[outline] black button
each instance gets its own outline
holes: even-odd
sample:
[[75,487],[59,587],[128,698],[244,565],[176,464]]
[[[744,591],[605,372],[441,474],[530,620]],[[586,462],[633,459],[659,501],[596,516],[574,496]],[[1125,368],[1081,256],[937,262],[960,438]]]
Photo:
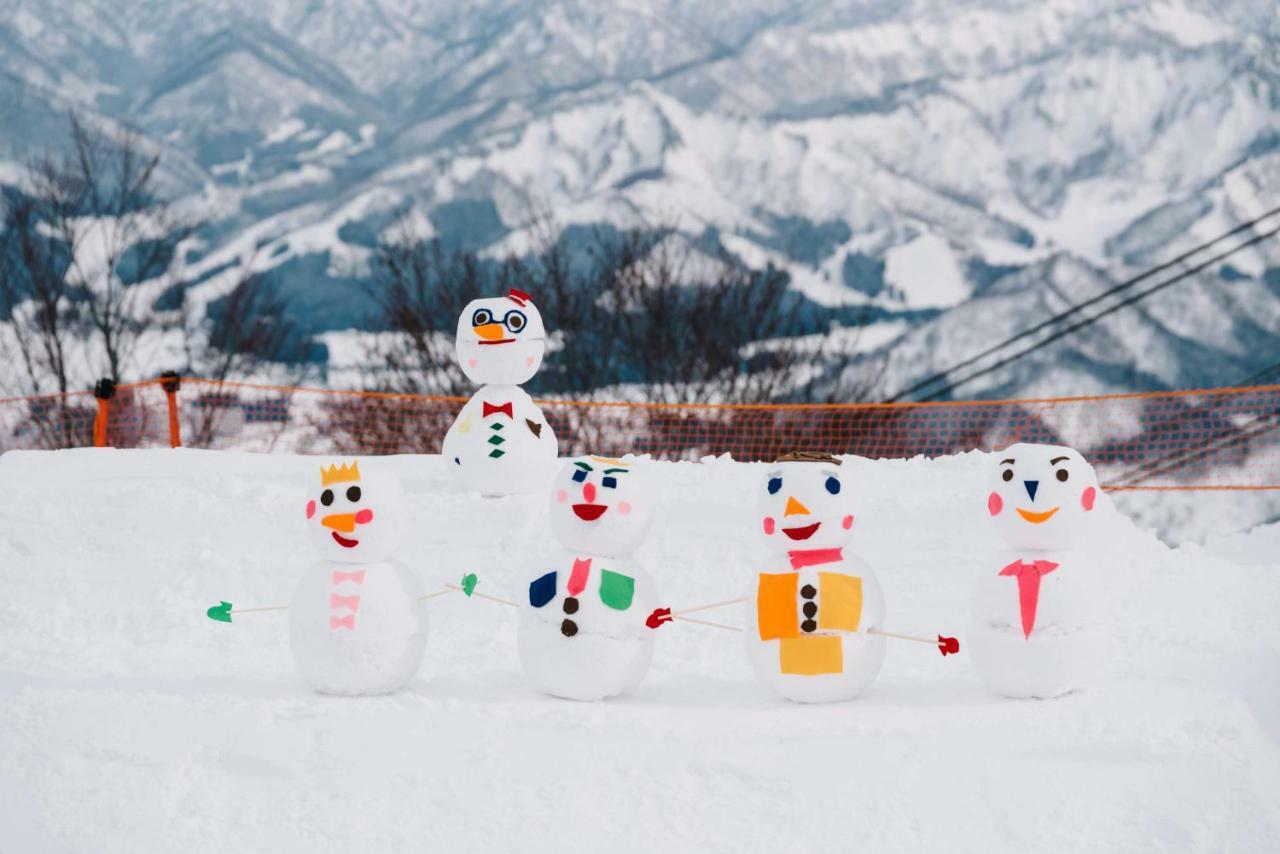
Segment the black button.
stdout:
[[808,619],[801,623],[801,629],[807,633],[811,633],[815,631],[817,627],[816,622],[811,619]]
[[576,635],[578,631],[578,628],[574,620],[566,619],[562,621],[561,630],[562,634],[567,637],[572,637]]
[[802,610],[806,618],[813,618],[817,612],[817,605],[813,602],[806,602],[803,606]]
[[579,601],[574,597],[566,597],[563,603],[563,611],[567,614],[575,614],[579,608]]
[[813,599],[816,595],[817,591],[812,585],[806,584],[801,588],[800,593],[803,598],[808,599]]

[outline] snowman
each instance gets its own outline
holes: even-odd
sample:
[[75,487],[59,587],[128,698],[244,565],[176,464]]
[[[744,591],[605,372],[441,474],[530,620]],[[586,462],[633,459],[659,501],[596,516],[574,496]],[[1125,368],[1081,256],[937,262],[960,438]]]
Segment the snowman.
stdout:
[[305,572],[288,607],[292,655],[299,673],[316,690],[325,694],[356,695],[389,693],[403,687],[418,670],[427,641],[428,619],[418,582],[404,564],[393,558],[407,534],[406,499],[399,479],[389,473],[370,470],[362,473],[358,463],[323,466],[305,508],[310,539],[322,558]]
[[646,674],[653,654],[652,629],[645,624],[657,600],[649,575],[632,555],[645,537],[656,509],[655,487],[645,467],[600,457],[586,457],[568,463],[555,478],[550,497],[549,524],[561,548],[542,564],[528,587],[527,601],[522,603],[518,637],[519,655],[527,677],[536,688],[551,695],[574,700],[597,700],[633,690]]
[[1009,697],[1050,698],[1087,686],[1098,669],[1102,653],[1099,634],[1094,624],[1094,605],[1098,600],[1096,568],[1080,549],[1098,536],[1095,504],[1100,494],[1096,474],[1080,454],[1068,447],[1032,444],[1016,444],[996,454],[986,501],[991,521],[1005,545],[994,565],[981,574],[974,589],[968,647],[981,677],[996,692]]
[[466,489],[488,496],[536,493],[546,488],[554,470],[557,451],[556,437],[538,406],[518,385],[532,378],[541,365],[546,343],[543,322],[528,294],[514,289],[505,297],[473,300],[458,319],[456,349],[461,368],[468,378],[482,386],[466,403],[444,437],[442,456],[456,471]]
[[855,491],[838,458],[818,454],[796,453],[786,455],[770,466],[757,495],[757,517],[763,534],[764,554],[758,560],[753,594],[746,599],[746,640],[749,659],[760,681],[780,696],[796,702],[830,702],[854,699],[868,687],[880,670],[885,653],[885,636],[870,632],[881,628],[886,614],[883,593],[872,569],[846,547],[853,533],[856,505]]

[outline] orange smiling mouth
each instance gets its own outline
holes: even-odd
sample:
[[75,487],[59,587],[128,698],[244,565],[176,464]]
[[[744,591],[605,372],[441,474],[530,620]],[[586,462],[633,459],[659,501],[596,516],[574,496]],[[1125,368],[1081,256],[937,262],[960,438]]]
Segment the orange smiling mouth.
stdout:
[[1025,520],[1033,524],[1040,524],[1046,521],[1059,511],[1060,507],[1055,507],[1050,510],[1038,513],[1020,508],[1016,508],[1019,515]]

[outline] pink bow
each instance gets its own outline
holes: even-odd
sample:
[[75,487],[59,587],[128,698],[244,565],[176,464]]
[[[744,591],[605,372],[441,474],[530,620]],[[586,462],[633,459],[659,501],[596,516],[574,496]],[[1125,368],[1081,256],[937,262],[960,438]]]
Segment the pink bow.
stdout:
[[334,571],[332,574],[332,585],[336,586],[346,581],[351,581],[358,585],[362,584],[365,576],[365,570],[359,570],[357,571]]
[[838,562],[843,559],[842,548],[828,548],[824,549],[807,549],[789,550],[788,555],[793,569],[799,569],[809,566]]
[[585,588],[587,582],[591,564],[591,559],[575,559],[574,564],[567,585],[567,592],[569,596],[578,596]]
[[330,616],[329,623],[331,630],[335,630],[344,627],[354,631],[355,627],[355,614],[341,617]]
[[330,605],[331,609],[346,608],[355,611],[359,609],[360,595],[343,596],[336,594],[331,594],[331,601]]
[[1018,578],[1019,599],[1024,639],[1029,639],[1035,623],[1041,578],[1056,569],[1059,565],[1051,561],[1039,560],[1029,563],[1017,560],[1002,569],[999,573],[1000,576],[1010,576]]

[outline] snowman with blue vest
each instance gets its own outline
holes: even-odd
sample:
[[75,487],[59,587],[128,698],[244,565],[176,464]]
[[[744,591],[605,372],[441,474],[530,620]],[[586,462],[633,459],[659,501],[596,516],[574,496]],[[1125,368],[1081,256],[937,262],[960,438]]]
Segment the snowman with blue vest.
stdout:
[[539,690],[557,697],[585,701],[598,700],[630,691],[641,682],[649,667],[653,651],[652,628],[645,622],[657,604],[653,582],[633,554],[648,532],[656,508],[656,487],[645,465],[592,456],[570,461],[555,478],[550,495],[549,523],[561,548],[540,563],[528,587],[518,631],[518,653],[528,680]]
[[442,454],[467,490],[489,496],[536,493],[546,488],[552,477],[557,455],[557,441],[543,413],[520,385],[533,377],[541,366],[546,346],[546,333],[540,313],[527,293],[513,289],[506,296],[473,300],[462,312],[456,330],[456,354],[464,374],[482,387],[465,404],[444,438]]

